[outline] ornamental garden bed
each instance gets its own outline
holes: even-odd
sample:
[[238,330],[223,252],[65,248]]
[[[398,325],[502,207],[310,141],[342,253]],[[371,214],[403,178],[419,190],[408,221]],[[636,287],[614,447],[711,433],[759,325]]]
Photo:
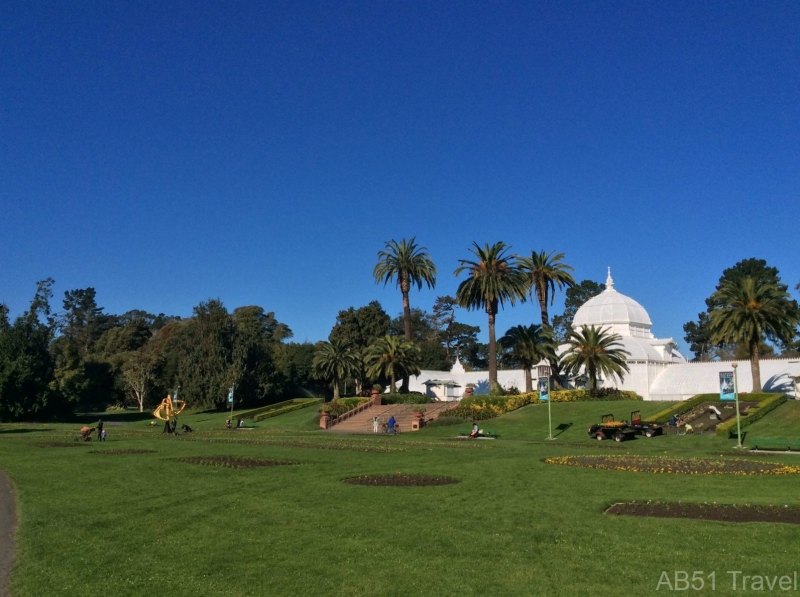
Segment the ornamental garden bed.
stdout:
[[395,474],[374,475],[370,475],[348,478],[344,479],[343,482],[356,485],[377,486],[412,487],[437,486],[461,483],[460,479],[450,477],[415,474],[393,473]]
[[295,465],[300,463],[289,461],[249,458],[229,456],[198,456],[174,459],[180,462],[199,465],[210,466],[219,466],[238,469],[277,466]]
[[389,453],[398,452],[404,452],[408,450],[401,447],[397,447],[374,445],[365,445],[352,442],[341,442],[336,440],[314,441],[291,440],[248,439],[204,438],[195,438],[181,437],[179,441],[192,441],[214,443],[261,445],[332,450],[337,450],[361,452]]
[[739,523],[744,522],[772,522],[777,523],[800,524],[800,509],[786,506],[762,505],[702,504],[694,504],[667,502],[649,502],[645,503],[631,502],[614,504],[605,511],[606,514],[644,517],[677,518],[731,522]]
[[742,475],[777,475],[800,474],[800,466],[747,459],[721,458],[690,458],[623,455],[588,455],[584,456],[559,456],[544,459],[544,463],[598,469],[651,473],[709,475],[725,474]]
[[36,442],[31,445],[41,448],[73,448],[88,447],[87,443],[74,441],[72,442],[65,442],[54,441],[50,442]]
[[94,450],[89,453],[95,454],[116,455],[139,454],[152,453],[156,453],[156,450],[142,449],[109,449],[105,450]]

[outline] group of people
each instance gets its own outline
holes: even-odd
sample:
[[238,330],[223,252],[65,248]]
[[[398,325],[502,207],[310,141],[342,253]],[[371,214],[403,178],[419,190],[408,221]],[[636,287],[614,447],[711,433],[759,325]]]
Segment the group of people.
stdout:
[[382,425],[379,416],[374,416],[372,420],[373,424],[373,433],[387,433],[392,435],[400,433],[400,427],[393,415]]
[[[236,428],[239,429],[244,428],[244,419],[240,418],[236,421]],[[226,425],[227,429],[232,429],[232,422],[230,419],[226,420]]]
[[97,433],[97,441],[105,441],[107,436],[106,430],[104,428],[104,424],[102,419],[99,419],[96,427]]

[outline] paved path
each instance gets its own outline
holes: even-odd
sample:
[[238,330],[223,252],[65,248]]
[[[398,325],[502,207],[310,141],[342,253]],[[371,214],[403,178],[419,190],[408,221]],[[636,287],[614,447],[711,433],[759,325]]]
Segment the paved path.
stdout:
[[14,533],[16,525],[16,505],[12,487],[9,479],[4,473],[0,472],[0,597],[8,597],[8,582],[13,565],[14,551],[15,546]]

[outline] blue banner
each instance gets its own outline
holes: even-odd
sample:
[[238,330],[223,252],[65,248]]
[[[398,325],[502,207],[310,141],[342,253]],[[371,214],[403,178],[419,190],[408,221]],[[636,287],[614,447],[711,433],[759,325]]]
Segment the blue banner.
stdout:
[[720,401],[731,401],[735,400],[735,395],[734,376],[733,372],[719,372],[720,388]]
[[542,377],[538,379],[538,383],[539,397],[540,401],[549,401],[549,377]]
[[229,404],[233,403],[233,387],[229,388],[228,397],[227,401],[228,401]]

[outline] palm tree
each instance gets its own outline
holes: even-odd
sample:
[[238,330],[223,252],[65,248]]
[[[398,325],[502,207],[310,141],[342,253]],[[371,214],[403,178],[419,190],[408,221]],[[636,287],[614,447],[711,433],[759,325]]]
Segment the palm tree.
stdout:
[[568,338],[569,349],[561,356],[561,362],[567,373],[578,374],[582,368],[589,379],[589,387],[591,391],[596,388],[598,372],[608,377],[615,375],[619,376],[620,380],[624,379],[624,372],[631,372],[625,359],[631,354],[622,348],[621,336],[610,332],[610,329],[583,325],[579,331],[572,330]]
[[524,271],[530,286],[530,296],[533,301],[534,292],[539,303],[541,314],[542,324],[545,328],[550,328],[548,312],[548,296],[550,299],[550,306],[553,305],[557,285],[559,290],[577,285],[569,271],[574,271],[572,267],[562,262],[565,253],[555,254],[555,250],[549,253],[542,252],[532,252],[530,257],[520,257],[520,267]]
[[415,241],[415,236],[408,240],[403,238],[400,243],[394,240],[386,242],[386,249],[378,252],[379,260],[374,269],[373,273],[376,283],[383,281],[384,286],[394,280],[402,293],[404,320],[404,334],[406,340],[411,341],[411,314],[409,296],[410,288],[415,285],[421,290],[424,283],[429,288],[435,287],[436,277],[436,268],[429,255],[426,248],[418,246]]
[[[416,244],[414,236],[410,240],[402,239],[400,243],[394,240],[385,242],[385,249],[378,252],[378,262],[372,272],[376,283],[383,281],[384,286],[393,280],[400,289],[402,295],[404,322],[404,336],[407,341],[412,341],[411,322],[411,312],[409,294],[411,287],[416,285],[420,291],[424,282],[428,288],[435,287],[437,270],[427,251],[427,247],[422,247]],[[404,375],[401,391],[408,392],[408,377]]]
[[497,385],[497,360],[495,330],[495,319],[499,309],[507,302],[514,306],[517,300],[524,302],[526,298],[526,286],[524,276],[520,270],[515,256],[506,254],[506,250],[510,248],[503,241],[491,245],[485,244],[483,248],[473,241],[473,248],[469,250],[476,256],[477,261],[459,260],[460,266],[453,272],[456,277],[466,271],[469,275],[457,288],[456,299],[459,305],[471,310],[483,308],[488,315],[489,337],[489,384],[491,389]]
[[795,327],[800,319],[800,311],[797,304],[786,291],[772,283],[762,282],[748,276],[737,280],[726,280],[710,299],[717,307],[711,310],[709,326],[713,343],[743,342],[748,344],[751,364],[753,391],[758,392],[762,390],[759,359],[759,343],[767,337],[790,343],[796,334]]
[[341,340],[334,340],[330,342],[319,342],[312,361],[314,374],[327,381],[333,382],[333,400],[338,400],[340,396],[339,386],[341,382],[349,377],[357,376],[361,369],[361,359],[358,351],[350,344]]
[[367,368],[367,375],[372,378],[385,377],[390,378],[392,390],[395,391],[397,377],[408,378],[409,375],[420,375],[420,350],[414,343],[398,336],[384,336],[365,350],[365,361]]
[[506,351],[501,357],[501,361],[512,366],[521,366],[525,374],[525,391],[530,394],[533,390],[531,369],[545,358],[551,363],[556,362],[555,347],[551,331],[539,325],[533,324],[529,326],[518,325],[509,329],[498,341],[499,346]]

